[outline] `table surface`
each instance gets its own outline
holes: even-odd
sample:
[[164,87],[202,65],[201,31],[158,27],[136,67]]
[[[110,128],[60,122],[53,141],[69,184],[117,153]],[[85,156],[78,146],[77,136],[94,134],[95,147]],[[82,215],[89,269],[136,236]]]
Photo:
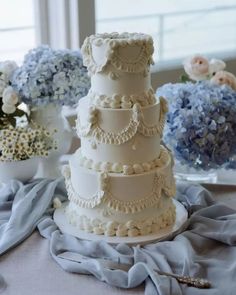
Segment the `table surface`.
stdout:
[[[131,295],[132,294],[144,294],[144,284],[138,287],[133,289],[126,290],[109,286],[105,283],[99,281],[93,277],[88,275],[82,275],[67,273],[51,258],[49,251],[49,241],[41,237],[36,230],[27,240],[1,257],[0,258],[0,272],[4,277],[7,283],[8,287],[3,293],[5,295],[63,295],[74,295],[83,294],[90,295],[94,294],[98,295],[123,294]],[[231,207],[236,209],[236,186],[206,185],[206,188],[210,190],[215,198],[225,203]]]

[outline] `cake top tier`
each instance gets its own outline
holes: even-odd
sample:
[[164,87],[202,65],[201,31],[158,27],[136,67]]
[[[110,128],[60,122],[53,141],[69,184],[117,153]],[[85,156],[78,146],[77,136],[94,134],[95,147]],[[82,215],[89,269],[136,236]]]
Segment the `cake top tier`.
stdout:
[[154,53],[153,41],[152,37],[146,34],[138,33],[128,33],[108,33],[92,35],[86,38],[82,47],[82,51],[84,64],[88,68],[88,72],[92,75],[103,72],[104,73],[120,71],[122,72],[135,73],[146,72],[149,68],[150,64],[153,64],[152,54]]

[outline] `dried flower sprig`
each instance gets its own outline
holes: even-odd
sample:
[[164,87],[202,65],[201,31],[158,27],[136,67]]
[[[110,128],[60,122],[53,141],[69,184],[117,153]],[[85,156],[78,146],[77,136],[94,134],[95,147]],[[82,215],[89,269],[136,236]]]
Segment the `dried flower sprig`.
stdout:
[[0,131],[0,161],[19,161],[28,159],[36,156],[43,157],[47,157],[51,151],[57,149],[57,143],[53,138],[53,134],[57,131],[50,132],[44,127],[36,125],[32,126],[20,127],[15,128],[9,125]]

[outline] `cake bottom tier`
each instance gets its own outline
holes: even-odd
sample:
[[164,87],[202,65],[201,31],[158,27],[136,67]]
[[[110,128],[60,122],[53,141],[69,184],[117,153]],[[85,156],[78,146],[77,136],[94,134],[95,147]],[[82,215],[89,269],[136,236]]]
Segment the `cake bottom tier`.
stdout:
[[66,215],[69,222],[79,230],[83,230],[97,235],[116,236],[123,237],[127,236],[134,237],[139,235],[144,236],[153,233],[158,233],[158,231],[174,223],[175,221],[175,206],[171,198],[167,197],[164,195],[159,203],[158,208],[154,207],[145,209],[140,212],[124,214],[124,213],[115,211],[111,209],[107,208],[106,204],[101,204],[95,208],[90,209],[78,207],[74,202],[70,202],[66,209]]
[[66,214],[70,223],[78,227],[79,230],[83,230],[97,234],[104,234],[108,236],[130,236],[147,235],[151,233],[156,233],[161,229],[175,222],[175,206],[173,205],[172,198],[175,194],[175,181],[173,176],[171,156],[168,152],[165,161],[161,167],[156,167],[149,171],[144,173],[129,175],[124,175],[120,173],[100,172],[80,166],[77,156],[73,156],[64,171],[66,185],[70,202],[66,210]]

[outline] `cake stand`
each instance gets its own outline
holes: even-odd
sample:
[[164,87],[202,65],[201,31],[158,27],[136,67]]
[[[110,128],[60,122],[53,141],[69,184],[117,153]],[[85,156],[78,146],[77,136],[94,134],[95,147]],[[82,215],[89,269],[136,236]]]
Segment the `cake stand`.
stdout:
[[55,210],[54,215],[54,220],[57,225],[62,233],[66,233],[84,240],[99,241],[104,241],[110,244],[117,244],[124,243],[130,245],[130,246],[135,245],[143,245],[155,242],[172,239],[175,235],[184,230],[187,224],[188,214],[186,210],[182,204],[176,200],[172,200],[176,208],[176,219],[174,225],[169,226],[161,230],[157,233],[143,236],[131,237],[121,237],[113,236],[115,237],[110,237],[103,235],[98,235],[79,230],[74,226],[68,222],[65,213],[65,208],[68,203],[64,203],[61,207]]

